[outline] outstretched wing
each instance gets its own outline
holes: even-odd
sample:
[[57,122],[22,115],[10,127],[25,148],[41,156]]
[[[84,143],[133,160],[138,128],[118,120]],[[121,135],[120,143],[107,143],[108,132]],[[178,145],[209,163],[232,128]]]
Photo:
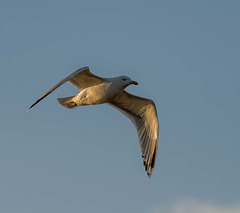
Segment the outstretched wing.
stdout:
[[122,112],[126,116],[130,119],[135,126],[137,130],[143,161],[146,171],[149,177],[151,177],[154,169],[156,160],[158,145],[159,127],[156,108],[154,102],[151,100],[139,97],[123,91],[120,95],[110,102],[108,104],[113,107]]
[[90,71],[88,67],[84,67],[75,71],[66,77],[51,88],[46,92],[33,104],[31,106],[27,111],[29,110],[43,99],[56,89],[66,82],[68,82],[75,86],[80,91],[88,87],[100,84],[104,81],[104,79],[95,75],[93,75]]

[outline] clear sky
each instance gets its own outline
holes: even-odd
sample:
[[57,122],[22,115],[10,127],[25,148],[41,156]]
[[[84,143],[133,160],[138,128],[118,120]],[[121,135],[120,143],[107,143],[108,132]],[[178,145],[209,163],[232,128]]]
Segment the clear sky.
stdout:
[[[0,99],[0,213],[74,213],[79,212],[90,213],[94,212],[103,213],[181,213],[206,212],[235,213],[240,212],[240,128],[240,76],[239,53],[240,46],[239,9],[240,5],[239,1],[207,0],[198,1],[186,0],[117,1],[95,0],[67,0],[28,1],[0,0],[0,7]],[[105,105],[82,107],[71,110],[62,107],[55,99],[76,94],[77,90],[69,84],[62,86],[26,114],[26,109],[49,88],[70,73],[83,66],[89,66],[94,74],[104,77],[126,75],[139,82],[139,86],[131,86],[126,90],[137,95],[153,99],[157,107],[160,124],[160,139],[156,167],[151,180],[144,172],[136,131],[131,122],[117,111]]]

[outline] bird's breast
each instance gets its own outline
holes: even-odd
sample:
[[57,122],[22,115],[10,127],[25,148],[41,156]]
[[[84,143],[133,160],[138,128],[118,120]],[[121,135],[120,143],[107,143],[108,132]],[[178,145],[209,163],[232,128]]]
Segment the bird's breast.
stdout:
[[89,87],[83,90],[81,93],[84,92],[86,97],[87,97],[86,102],[86,104],[91,105],[107,103],[108,102],[121,93],[122,89],[120,88],[114,87],[116,86],[109,83],[104,83],[96,86]]

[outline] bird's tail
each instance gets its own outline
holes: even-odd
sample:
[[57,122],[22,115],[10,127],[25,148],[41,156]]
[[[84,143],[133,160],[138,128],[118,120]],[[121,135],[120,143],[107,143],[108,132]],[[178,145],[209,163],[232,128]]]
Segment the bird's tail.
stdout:
[[71,109],[78,106],[76,102],[74,101],[74,97],[76,96],[70,96],[72,97],[59,98],[57,99],[60,104],[65,107]]

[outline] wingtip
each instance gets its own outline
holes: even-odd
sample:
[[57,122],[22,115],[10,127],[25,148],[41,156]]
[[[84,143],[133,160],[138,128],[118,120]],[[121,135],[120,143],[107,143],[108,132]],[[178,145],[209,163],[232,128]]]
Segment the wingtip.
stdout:
[[28,108],[25,112],[26,113],[36,104],[34,104]]
[[147,175],[150,180],[152,177],[152,173],[153,175],[152,171],[148,172],[147,171]]

